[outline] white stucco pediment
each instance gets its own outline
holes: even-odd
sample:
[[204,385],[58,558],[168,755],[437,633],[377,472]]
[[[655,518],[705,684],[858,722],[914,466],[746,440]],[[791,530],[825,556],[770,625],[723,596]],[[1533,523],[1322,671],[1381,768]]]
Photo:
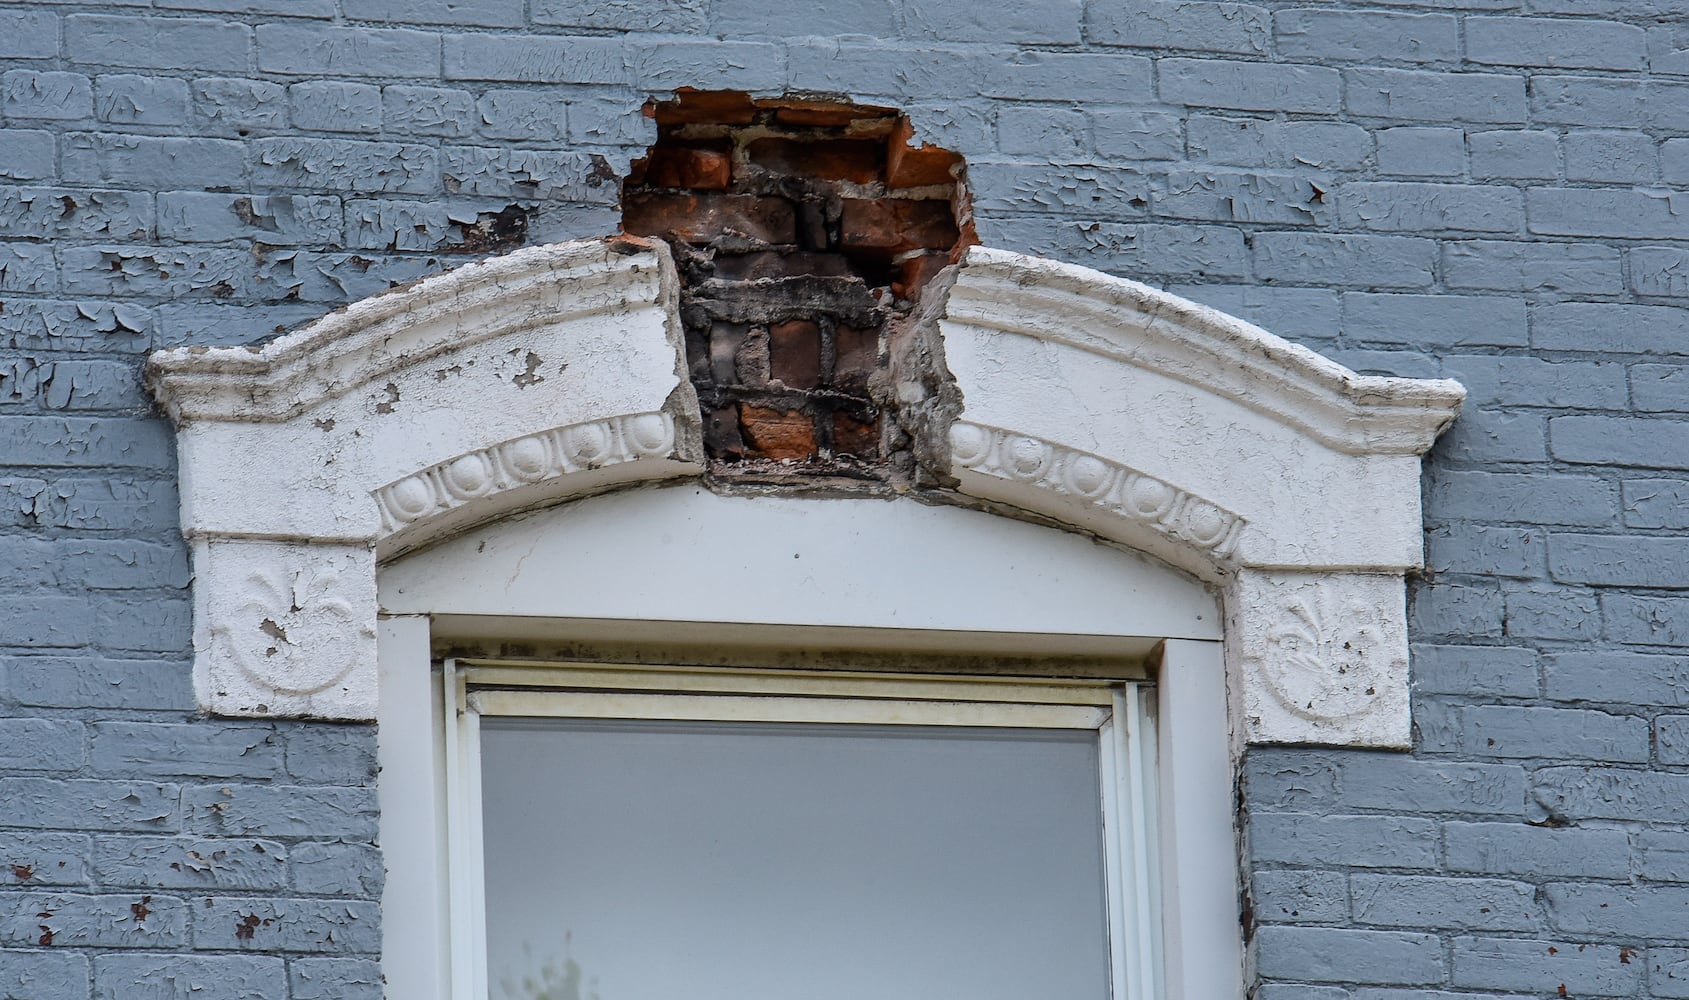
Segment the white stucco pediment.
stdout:
[[[150,385],[179,426],[184,530],[195,552],[195,687],[205,708],[224,714],[373,718],[375,711],[376,563],[503,515],[625,485],[704,473],[698,406],[687,377],[673,265],[662,245],[623,240],[537,247],[459,269],[351,306],[261,348],[176,349],[151,358]],[[1419,457],[1457,412],[1463,392],[1455,382],[1363,377],[1248,324],[1130,281],[1002,251],[974,248],[948,278],[928,288],[925,318],[960,406],[941,407],[934,471],[963,502],[1055,520],[1156,556],[1221,589],[1235,730],[1248,741],[1406,747],[1409,736],[1404,574],[1420,565]]]

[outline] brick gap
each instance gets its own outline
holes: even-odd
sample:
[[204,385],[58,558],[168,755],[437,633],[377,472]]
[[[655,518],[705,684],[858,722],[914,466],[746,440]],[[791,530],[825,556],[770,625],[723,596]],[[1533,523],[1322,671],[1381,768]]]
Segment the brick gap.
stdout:
[[900,422],[891,373],[900,330],[911,324],[925,286],[976,241],[963,158],[953,151],[911,142],[911,122],[896,109],[811,97],[752,98],[744,92],[680,90],[673,100],[647,103],[645,113],[657,122],[658,140],[631,168],[622,191],[623,231],[664,240],[674,253],[681,280],[681,310],[690,374],[701,404],[705,445],[713,476],[740,481],[893,483],[908,480],[920,448]]

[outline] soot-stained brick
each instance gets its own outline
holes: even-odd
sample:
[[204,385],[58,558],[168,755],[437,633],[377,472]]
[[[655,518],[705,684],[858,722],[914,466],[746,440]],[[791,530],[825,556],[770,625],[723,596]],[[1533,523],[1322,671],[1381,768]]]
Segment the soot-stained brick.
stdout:
[[909,123],[893,109],[798,98],[754,100],[742,92],[689,92],[648,108],[660,131],[646,157],[634,163],[622,198],[624,231],[669,241],[680,268],[689,362],[705,418],[707,446],[719,474],[755,477],[796,473],[873,482],[886,479],[891,454],[884,375],[888,334],[911,313],[923,286],[974,238],[960,156],[932,146],[909,147]]

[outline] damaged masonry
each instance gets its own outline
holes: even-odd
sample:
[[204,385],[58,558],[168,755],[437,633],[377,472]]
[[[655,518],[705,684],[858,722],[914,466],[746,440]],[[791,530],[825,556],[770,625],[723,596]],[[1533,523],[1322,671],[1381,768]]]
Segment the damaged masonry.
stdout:
[[741,92],[681,92],[676,100],[649,105],[659,137],[645,158],[635,162],[623,192],[625,232],[664,240],[671,248],[682,278],[681,309],[690,374],[701,404],[707,455],[716,474],[741,479],[804,477],[907,484],[917,479],[910,429],[899,417],[889,375],[893,353],[917,358],[902,335],[927,283],[975,240],[962,157],[930,146],[911,147],[909,120],[893,109],[798,98],[752,99]]

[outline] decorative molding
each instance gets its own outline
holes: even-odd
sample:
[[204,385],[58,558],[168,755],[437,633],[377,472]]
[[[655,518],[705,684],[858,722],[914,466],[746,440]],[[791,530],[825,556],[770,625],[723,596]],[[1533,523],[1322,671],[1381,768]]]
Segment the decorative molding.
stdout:
[[671,459],[676,453],[676,425],[673,415],[660,411],[622,415],[564,426],[469,452],[378,488],[373,492],[381,514],[382,536],[389,536],[421,520],[517,489],[528,487],[573,474],[645,459]]
[[1106,458],[1024,434],[959,420],[951,425],[949,437],[954,463],[980,474],[1011,480],[1079,499],[1113,515],[1148,525],[1170,540],[1207,551],[1214,560],[1226,560],[1247,523],[1240,516],[1176,486]]

